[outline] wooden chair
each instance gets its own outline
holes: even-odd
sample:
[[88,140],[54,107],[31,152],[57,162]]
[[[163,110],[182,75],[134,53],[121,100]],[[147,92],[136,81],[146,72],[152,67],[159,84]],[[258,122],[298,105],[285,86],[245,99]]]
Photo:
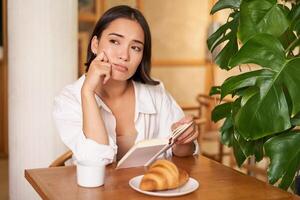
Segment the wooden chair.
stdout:
[[71,159],[71,158],[73,154],[71,150],[69,150],[67,151],[61,155],[50,164],[49,167],[54,167],[65,166],[65,162],[70,159]]
[[[216,144],[218,148],[217,153],[208,151],[205,149],[201,148],[201,154],[212,159],[216,161],[221,162],[223,161],[223,156],[225,155],[224,150],[224,146],[221,144],[220,139],[220,135],[218,129],[219,129],[218,125],[212,122],[211,119],[211,112],[216,105],[220,102],[220,98],[211,97],[207,95],[201,94],[200,93],[197,97],[198,106],[192,106],[188,107],[184,106],[182,108],[186,114],[190,114],[192,112],[196,120],[196,124],[198,125],[199,136],[198,141],[200,145],[200,146],[207,143],[212,143]],[[228,155],[227,152],[226,155]]]
[[[201,117],[201,110],[200,106],[183,106],[181,107],[182,109],[185,113],[185,114],[189,114],[189,115],[193,116],[196,126],[196,127],[198,130],[199,134],[201,134],[201,127],[205,124],[207,120],[206,119]],[[198,139],[199,141],[199,136]]]
[[246,173],[249,175],[256,177],[264,181],[267,181],[267,166],[269,162],[269,160],[265,158],[263,159],[264,165],[261,165],[261,166],[255,162],[255,157],[251,157],[249,158],[248,158],[244,165],[243,164],[242,168],[246,169]]
[[[218,162],[222,163],[223,161],[224,156],[228,156],[232,153],[230,152],[225,152],[224,150],[224,146],[221,142],[219,130],[220,126],[220,123],[214,123],[211,119],[211,115],[212,111],[216,105],[217,106],[221,101],[220,98],[216,97],[212,97],[204,94],[199,94],[197,97],[197,101],[199,104],[200,111],[199,112],[200,117],[206,120],[206,123],[202,127],[200,136],[199,141],[200,144],[206,144],[210,143],[217,146],[217,152],[210,151],[203,148],[201,149],[202,155],[203,155]],[[230,100],[222,100],[222,102],[227,102]]]

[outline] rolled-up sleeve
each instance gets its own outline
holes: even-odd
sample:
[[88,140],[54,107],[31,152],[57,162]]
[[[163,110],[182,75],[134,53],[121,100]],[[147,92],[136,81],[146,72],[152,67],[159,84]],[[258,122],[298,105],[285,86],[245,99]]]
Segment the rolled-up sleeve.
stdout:
[[109,145],[100,144],[93,140],[85,137],[85,136],[82,130],[82,116],[81,105],[77,98],[65,90],[59,96],[55,98],[54,103],[54,107],[53,116],[57,129],[62,140],[67,147],[72,150],[76,160],[87,160],[99,162],[103,162],[106,164],[113,162],[114,157],[117,150],[112,138],[109,137]]

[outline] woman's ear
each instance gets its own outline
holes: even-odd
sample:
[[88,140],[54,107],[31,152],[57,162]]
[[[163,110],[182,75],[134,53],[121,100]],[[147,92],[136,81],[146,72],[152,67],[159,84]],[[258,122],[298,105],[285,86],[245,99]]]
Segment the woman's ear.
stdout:
[[97,54],[98,51],[99,41],[97,38],[97,36],[93,36],[91,43],[91,49],[94,54]]

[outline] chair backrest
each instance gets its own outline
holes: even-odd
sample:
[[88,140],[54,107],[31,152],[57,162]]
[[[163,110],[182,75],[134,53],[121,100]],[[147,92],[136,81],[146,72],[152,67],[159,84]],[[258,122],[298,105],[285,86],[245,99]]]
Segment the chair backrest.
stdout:
[[222,100],[217,96],[211,96],[203,94],[199,94],[197,97],[197,102],[198,102],[201,109],[200,111],[200,115],[207,120],[206,124],[205,125],[205,132],[214,130],[215,131],[219,129],[222,122],[222,121],[215,123],[211,120],[211,114],[214,108],[221,103],[229,102],[232,100],[226,99],[222,99]]
[[71,159],[73,154],[71,150],[69,150],[67,151],[61,155],[50,164],[49,167],[54,167],[65,166],[65,162],[70,159]]
[[199,94],[196,98],[198,105],[194,106],[186,106],[182,107],[182,108],[186,114],[192,114],[195,118],[196,124],[198,127],[199,136],[198,137],[198,142],[201,146],[201,154],[219,162],[222,162],[224,156],[228,156],[231,152],[224,152],[224,146],[221,144],[220,139],[219,129],[222,122],[215,124],[211,119],[211,114],[214,107],[223,102],[227,102],[227,100],[222,100],[218,97],[212,97],[208,95],[203,94]]
[[206,119],[202,117],[201,116],[201,108],[198,104],[198,106],[183,106],[181,107],[182,109],[185,113],[186,114],[193,116],[196,126],[197,129],[199,133],[198,139],[197,139],[200,144],[200,136],[202,131],[201,130],[203,126],[204,124],[205,126],[206,120]]

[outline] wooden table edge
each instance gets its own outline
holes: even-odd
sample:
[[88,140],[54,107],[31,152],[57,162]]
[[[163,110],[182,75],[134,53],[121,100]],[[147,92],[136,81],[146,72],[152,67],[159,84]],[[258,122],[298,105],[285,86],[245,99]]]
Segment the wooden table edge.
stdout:
[[[30,173],[30,171],[35,170],[39,169],[38,168],[36,169],[26,169],[24,170],[24,174],[25,178],[34,189],[40,196],[43,200],[49,200],[50,198],[50,197],[46,195],[46,193],[41,190],[37,183],[33,178],[34,177],[35,177],[34,173]],[[281,191],[285,191],[273,185],[269,184],[266,182],[259,180],[254,177],[247,175],[243,173],[228,166],[221,164],[224,167],[240,175],[245,176],[249,178],[255,179],[258,181],[263,182],[266,184],[267,184],[273,188],[273,189]],[[292,198],[291,200],[300,200],[300,196],[292,193],[290,193]],[[202,157],[202,158],[219,165],[220,163],[203,156]],[[199,159],[199,157],[197,156],[193,158]],[[75,167],[73,166],[66,166],[69,167]],[[66,167],[65,165],[64,169]],[[45,168],[40,168],[43,169]],[[60,168],[59,166],[58,168]]]
[[26,169],[24,171],[24,175],[26,179],[29,183],[40,196],[41,198],[45,200],[49,200],[49,199],[43,191],[41,190],[40,189],[38,185],[30,175],[28,172],[30,170]]

